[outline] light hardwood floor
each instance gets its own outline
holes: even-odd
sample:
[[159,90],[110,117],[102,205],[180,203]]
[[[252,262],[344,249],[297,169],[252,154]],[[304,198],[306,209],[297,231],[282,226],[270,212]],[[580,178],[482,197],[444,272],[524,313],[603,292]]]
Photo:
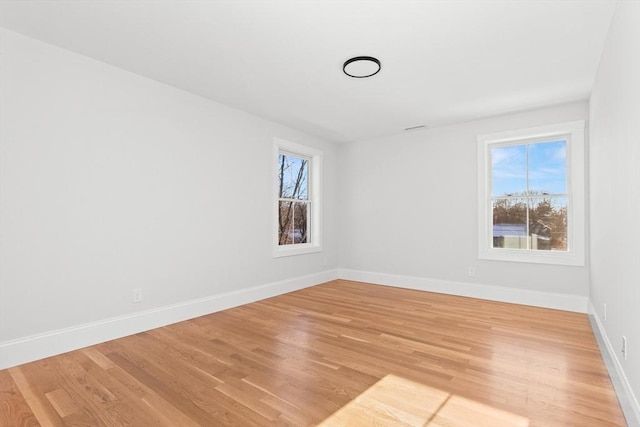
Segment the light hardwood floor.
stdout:
[[6,370],[0,371],[0,426],[268,426],[277,425],[370,426],[622,426],[626,425],[586,315],[580,314],[339,280]]

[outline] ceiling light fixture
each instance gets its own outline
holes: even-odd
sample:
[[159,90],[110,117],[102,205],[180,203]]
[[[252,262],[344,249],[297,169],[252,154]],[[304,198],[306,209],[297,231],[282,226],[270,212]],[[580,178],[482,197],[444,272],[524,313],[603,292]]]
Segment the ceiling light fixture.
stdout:
[[381,62],[376,58],[369,56],[357,56],[359,57],[354,57],[344,62],[343,67],[343,72],[348,76],[355,78],[363,78],[370,77],[378,73],[381,69]]

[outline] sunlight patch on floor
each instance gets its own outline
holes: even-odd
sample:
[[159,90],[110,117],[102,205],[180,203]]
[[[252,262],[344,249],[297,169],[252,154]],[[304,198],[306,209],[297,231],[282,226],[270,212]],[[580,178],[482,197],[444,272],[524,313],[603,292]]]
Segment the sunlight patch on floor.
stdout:
[[318,425],[323,427],[344,426],[387,426],[456,427],[481,426],[494,427],[528,427],[530,422],[527,418],[419,383],[389,374],[376,383],[324,421]]

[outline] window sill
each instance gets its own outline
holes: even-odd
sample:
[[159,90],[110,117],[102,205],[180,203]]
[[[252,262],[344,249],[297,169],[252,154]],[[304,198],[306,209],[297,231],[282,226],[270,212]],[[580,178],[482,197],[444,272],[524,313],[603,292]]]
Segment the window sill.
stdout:
[[529,263],[573,266],[585,266],[584,256],[575,252],[538,251],[525,250],[521,249],[489,249],[479,254],[479,259],[498,261]]
[[318,245],[308,244],[299,244],[297,245],[284,245],[275,247],[273,251],[273,257],[276,258],[307,254],[322,252],[322,248]]

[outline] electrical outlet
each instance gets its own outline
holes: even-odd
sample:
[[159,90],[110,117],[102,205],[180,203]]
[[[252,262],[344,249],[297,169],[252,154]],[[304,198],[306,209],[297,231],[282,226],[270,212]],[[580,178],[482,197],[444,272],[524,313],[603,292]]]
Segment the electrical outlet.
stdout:
[[140,288],[135,288],[133,289],[132,302],[134,303],[138,303],[142,302],[142,289]]
[[607,319],[607,305],[605,302],[603,305],[603,320],[606,321]]
[[622,339],[622,351],[624,359],[625,360],[627,360],[627,340],[625,336],[623,336]]
[[468,276],[471,277],[475,277],[476,273],[475,267],[471,266],[470,266],[468,270]]

